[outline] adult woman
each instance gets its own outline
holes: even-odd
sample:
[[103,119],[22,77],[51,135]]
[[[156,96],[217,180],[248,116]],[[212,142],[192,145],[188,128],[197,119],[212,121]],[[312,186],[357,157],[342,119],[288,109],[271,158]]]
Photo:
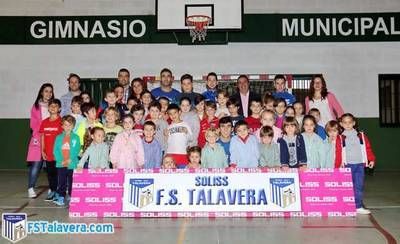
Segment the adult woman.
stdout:
[[144,81],[140,78],[134,78],[131,83],[131,87],[132,91],[131,96],[135,97],[139,99],[141,98],[141,94],[148,89]]
[[308,95],[305,99],[306,112],[308,113],[311,108],[317,108],[320,112],[320,119],[319,123],[323,126],[329,121],[338,118],[342,116],[344,112],[342,107],[336,98],[335,95],[327,90],[325,79],[322,75],[314,75],[311,81],[309,90]]
[[30,116],[30,127],[32,131],[32,135],[30,141],[28,149],[27,159],[29,171],[28,194],[30,198],[35,198],[36,194],[34,190],[38,176],[42,167],[41,144],[39,129],[42,121],[48,117],[49,117],[48,106],[49,101],[54,98],[53,86],[49,83],[44,83],[40,88],[38,94],[34,103],[31,109]]

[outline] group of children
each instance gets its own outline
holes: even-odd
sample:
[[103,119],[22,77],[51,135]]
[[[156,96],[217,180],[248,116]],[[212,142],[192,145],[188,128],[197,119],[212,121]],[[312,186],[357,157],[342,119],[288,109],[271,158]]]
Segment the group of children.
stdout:
[[60,117],[61,104],[58,99],[50,100],[48,106],[49,117],[42,122],[42,158],[47,161],[56,161],[52,171],[48,171],[50,191],[46,200],[53,201],[59,205],[65,205],[65,199],[71,192],[73,170],[83,168],[96,169],[119,168],[223,168],[232,167],[249,168],[260,167],[288,169],[327,168],[349,167],[358,174],[352,176],[358,178],[355,188],[357,209],[367,210],[362,208],[362,184],[364,165],[374,166],[374,156],[366,135],[358,131],[356,118],[350,113],[345,114],[336,120],[329,121],[324,127],[319,124],[319,109],[312,109],[305,116],[303,103],[291,101],[292,106],[287,106],[287,100],[267,94],[261,99],[257,98],[249,101],[250,115],[245,118],[238,113],[240,104],[225,91],[217,89],[217,77],[211,73],[208,78],[206,92],[193,98],[183,97],[176,103],[170,103],[170,99],[161,96],[157,101],[149,91],[144,91],[139,101],[136,97],[129,98],[126,104],[121,102],[119,93],[113,90],[107,91],[103,102],[97,110],[95,103],[88,101],[84,102],[82,95],[73,98],[71,104],[71,114]]

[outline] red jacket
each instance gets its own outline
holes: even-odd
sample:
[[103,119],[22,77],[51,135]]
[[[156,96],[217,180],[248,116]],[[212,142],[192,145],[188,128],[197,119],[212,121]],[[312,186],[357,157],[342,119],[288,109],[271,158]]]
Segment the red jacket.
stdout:
[[[343,135],[338,135],[336,142],[335,164],[335,168],[339,168],[342,164],[345,165],[346,163],[346,151],[345,149],[346,145],[345,140],[345,136]],[[360,145],[362,146],[362,150],[363,160],[367,166],[370,161],[375,161],[375,156],[368,138],[363,132],[358,132],[358,136],[360,139]]]

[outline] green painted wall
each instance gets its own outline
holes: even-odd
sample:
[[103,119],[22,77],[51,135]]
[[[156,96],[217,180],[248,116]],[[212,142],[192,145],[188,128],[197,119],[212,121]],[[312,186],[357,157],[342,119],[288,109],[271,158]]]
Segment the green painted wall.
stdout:
[[[0,141],[1,154],[0,155],[0,169],[24,169],[26,166],[26,154],[30,133],[28,119],[0,119],[0,134],[3,138]],[[377,170],[400,170],[400,163],[399,157],[396,153],[399,149],[400,128],[379,128],[379,120],[376,118],[364,118],[359,120],[360,129],[366,132],[371,141],[372,145],[377,157]]]

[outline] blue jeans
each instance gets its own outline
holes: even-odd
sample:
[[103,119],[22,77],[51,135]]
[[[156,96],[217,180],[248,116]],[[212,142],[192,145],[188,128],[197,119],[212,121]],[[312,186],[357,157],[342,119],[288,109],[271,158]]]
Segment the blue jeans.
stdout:
[[63,168],[57,168],[58,183],[57,188],[57,193],[62,196],[64,197],[66,196],[66,192],[68,189],[68,193],[71,197],[72,188],[73,170],[66,167],[61,167]]
[[356,208],[360,208],[363,207],[363,200],[364,182],[364,178],[365,174],[364,170],[365,164],[363,163],[359,163],[357,164],[347,164],[346,167],[351,169],[352,179],[354,192],[355,202]]
[[41,170],[43,165],[43,161],[33,161],[35,162],[30,162],[28,168],[29,166],[28,181],[28,188],[34,188],[36,184],[40,171]]

